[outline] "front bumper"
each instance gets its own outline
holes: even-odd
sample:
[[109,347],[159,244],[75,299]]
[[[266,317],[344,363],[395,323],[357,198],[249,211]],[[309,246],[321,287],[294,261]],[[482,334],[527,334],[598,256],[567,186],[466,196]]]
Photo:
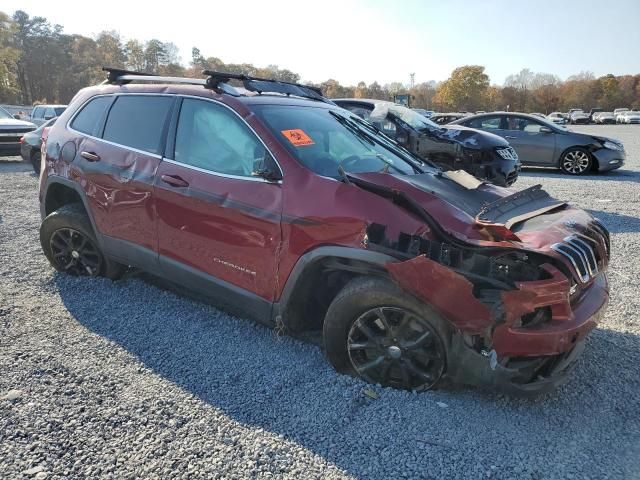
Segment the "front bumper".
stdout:
[[0,142],[0,156],[15,156],[20,155],[21,149],[21,144],[18,142]]
[[598,171],[604,172],[620,168],[624,165],[626,158],[625,151],[621,151],[604,148],[601,148],[592,152],[598,163]]
[[[472,385],[489,386],[511,393],[522,394],[541,394],[549,391],[566,381],[584,349],[586,336],[603,318],[609,299],[607,275],[603,273],[594,279],[591,285],[575,295],[579,297],[570,304],[567,291],[561,286],[562,276],[558,271],[552,280],[527,283],[536,284],[532,290],[527,287],[518,291],[535,293],[537,297],[532,304],[550,307],[552,314],[550,321],[533,328],[514,327],[509,318],[493,332],[491,349],[477,350],[465,344],[461,335],[455,335],[452,344],[452,361],[447,374],[457,382]],[[522,308],[524,304],[520,303],[514,308]]]
[[[509,392],[530,393],[543,393],[563,382],[572,369],[582,350],[585,338],[596,326],[604,314],[609,298],[608,283],[606,273],[600,273],[570,297],[571,282],[562,272],[550,265],[543,266],[551,277],[543,280],[518,283],[514,290],[502,291],[497,296],[474,293],[474,285],[461,275],[444,266],[425,257],[421,256],[404,262],[387,264],[388,271],[400,286],[437,311],[448,321],[453,330],[447,363],[447,377],[458,383],[496,387]],[[542,323],[522,326],[522,318],[541,309],[551,313]]]

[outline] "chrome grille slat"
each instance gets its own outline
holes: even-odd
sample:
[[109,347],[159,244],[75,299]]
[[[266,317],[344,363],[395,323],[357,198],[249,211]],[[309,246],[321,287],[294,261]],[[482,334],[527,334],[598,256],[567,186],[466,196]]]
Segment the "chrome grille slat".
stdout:
[[[585,283],[598,274],[600,267],[598,263],[598,259],[599,253],[597,252],[598,240],[581,234],[575,234],[563,239],[563,242],[557,243],[551,246],[552,249],[562,255],[569,260],[575,271],[577,278],[581,283]],[[606,267],[606,259],[602,259],[602,268]]]

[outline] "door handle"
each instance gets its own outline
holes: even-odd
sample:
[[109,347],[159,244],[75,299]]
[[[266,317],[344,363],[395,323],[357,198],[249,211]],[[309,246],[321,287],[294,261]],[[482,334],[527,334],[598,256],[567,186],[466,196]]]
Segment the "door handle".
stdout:
[[88,161],[92,162],[96,162],[100,160],[101,158],[99,155],[94,152],[92,152],[82,151],[80,155],[85,159]]
[[504,138],[509,139],[515,139],[518,137],[506,135],[505,136]]
[[166,183],[172,186],[177,187],[188,187],[189,183],[177,175],[170,175],[165,174],[161,175],[161,180]]

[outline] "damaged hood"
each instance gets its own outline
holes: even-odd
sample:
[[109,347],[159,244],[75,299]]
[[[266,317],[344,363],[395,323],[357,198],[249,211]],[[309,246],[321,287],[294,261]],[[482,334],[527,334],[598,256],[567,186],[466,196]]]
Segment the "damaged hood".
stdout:
[[518,192],[484,183],[463,171],[443,172],[438,171],[414,175],[394,175],[386,173],[373,173],[349,174],[349,180],[359,187],[387,198],[399,205],[403,205],[402,198],[409,198],[413,206],[418,206],[438,223],[443,230],[462,240],[487,240],[487,236],[482,231],[492,229],[503,232],[510,232],[511,238],[504,238],[510,240],[519,240],[515,232],[515,227],[532,218],[551,212],[568,208],[566,203],[552,198],[539,184]]
[[440,137],[457,143],[466,148],[477,149],[501,147],[508,147],[509,143],[503,138],[494,134],[474,129],[460,125],[445,125],[440,131]]

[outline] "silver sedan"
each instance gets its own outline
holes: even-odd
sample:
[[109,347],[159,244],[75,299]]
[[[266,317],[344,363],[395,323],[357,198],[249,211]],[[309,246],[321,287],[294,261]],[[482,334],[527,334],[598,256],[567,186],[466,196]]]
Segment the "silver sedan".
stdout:
[[505,138],[517,152],[523,166],[540,166],[560,168],[563,172],[573,175],[581,175],[596,171],[606,171],[619,168],[625,163],[625,149],[619,140],[593,135],[578,133],[543,119],[525,114],[505,112],[495,112],[466,117],[451,123],[491,132]]

